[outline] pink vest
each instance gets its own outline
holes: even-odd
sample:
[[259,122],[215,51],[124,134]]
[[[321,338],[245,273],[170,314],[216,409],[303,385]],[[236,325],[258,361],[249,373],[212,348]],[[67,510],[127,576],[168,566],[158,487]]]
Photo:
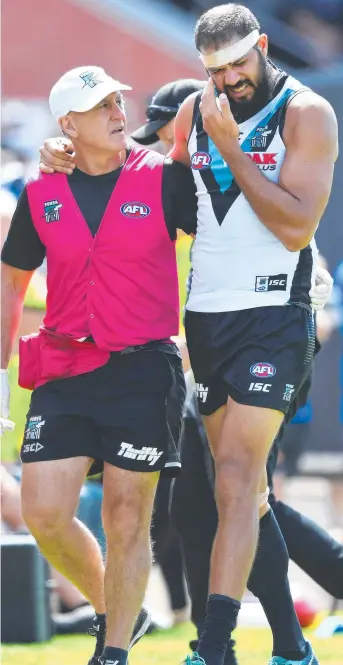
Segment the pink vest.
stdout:
[[132,150],[114,189],[97,234],[93,237],[73,196],[65,174],[43,175],[27,185],[28,198],[34,225],[42,242],[46,246],[47,266],[47,310],[43,325],[60,337],[74,340],[92,335],[98,350],[105,352],[104,363],[108,357],[108,352],[121,350],[127,347],[167,338],[178,333],[179,317],[178,285],[175,246],[175,242],[170,239],[165,222],[162,204],[162,178],[164,157],[149,150]]

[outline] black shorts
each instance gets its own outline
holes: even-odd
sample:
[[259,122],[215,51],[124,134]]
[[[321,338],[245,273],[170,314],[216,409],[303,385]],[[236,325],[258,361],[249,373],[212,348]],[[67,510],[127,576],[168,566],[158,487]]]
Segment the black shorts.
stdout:
[[288,305],[219,313],[200,313],[187,311],[185,320],[186,334],[191,363],[196,383],[199,408],[201,415],[210,415],[227,402],[228,395],[238,403],[274,409],[286,413],[311,369],[315,345],[315,327],[312,313],[304,307],[295,305]]
[[86,456],[95,460],[90,473],[100,473],[105,462],[127,470],[147,472],[163,471],[165,475],[176,476],[180,469],[178,446],[182,421],[182,413],[185,396],[185,386],[180,353],[174,344],[158,344],[127,354],[112,353],[107,364],[91,372],[69,378],[51,381],[33,391],[25,429],[24,439],[21,449],[21,459],[23,463]]

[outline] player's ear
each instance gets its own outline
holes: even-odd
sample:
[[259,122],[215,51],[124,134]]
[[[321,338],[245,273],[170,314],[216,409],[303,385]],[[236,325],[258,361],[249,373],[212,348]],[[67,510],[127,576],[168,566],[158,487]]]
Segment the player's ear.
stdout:
[[257,43],[257,45],[262,54],[262,55],[267,56],[268,52],[268,38],[266,34],[264,33],[262,34],[261,34]]

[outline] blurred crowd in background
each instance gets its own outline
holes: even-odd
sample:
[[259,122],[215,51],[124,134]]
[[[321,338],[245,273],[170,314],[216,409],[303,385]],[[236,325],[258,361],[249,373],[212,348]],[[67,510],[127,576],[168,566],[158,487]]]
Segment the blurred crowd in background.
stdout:
[[[56,126],[51,116],[45,100],[34,99],[6,98],[5,94],[2,106],[1,131],[1,155],[2,167],[1,186],[18,196],[25,180],[34,173],[37,163],[37,149],[46,136],[53,135],[56,131]],[[307,41],[313,52],[313,67],[323,68],[343,60],[343,0],[247,0],[246,4],[259,16],[259,12],[266,12],[269,21],[275,19],[281,22],[284,27],[289,26],[302,39],[302,43]],[[176,6],[178,10],[194,17],[194,24],[199,14],[219,3],[208,0],[164,0],[158,4]],[[112,4],[111,0],[105,0],[104,4]]]
[[[312,45],[316,51],[319,64],[323,65],[343,56],[343,4],[341,0],[252,0],[245,3],[254,11],[261,9],[265,10],[270,16],[280,20],[292,28]],[[202,13],[216,4],[209,0],[173,0],[174,4],[181,9],[188,12]]]

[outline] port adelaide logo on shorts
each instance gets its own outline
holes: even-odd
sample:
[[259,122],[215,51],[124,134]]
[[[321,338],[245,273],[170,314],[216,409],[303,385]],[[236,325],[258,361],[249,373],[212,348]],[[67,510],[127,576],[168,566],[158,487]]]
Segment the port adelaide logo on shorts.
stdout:
[[132,202],[127,202],[122,205],[120,209],[121,213],[125,216],[132,219],[143,219],[149,215],[151,211],[149,207],[145,204],[141,202],[134,201]]

